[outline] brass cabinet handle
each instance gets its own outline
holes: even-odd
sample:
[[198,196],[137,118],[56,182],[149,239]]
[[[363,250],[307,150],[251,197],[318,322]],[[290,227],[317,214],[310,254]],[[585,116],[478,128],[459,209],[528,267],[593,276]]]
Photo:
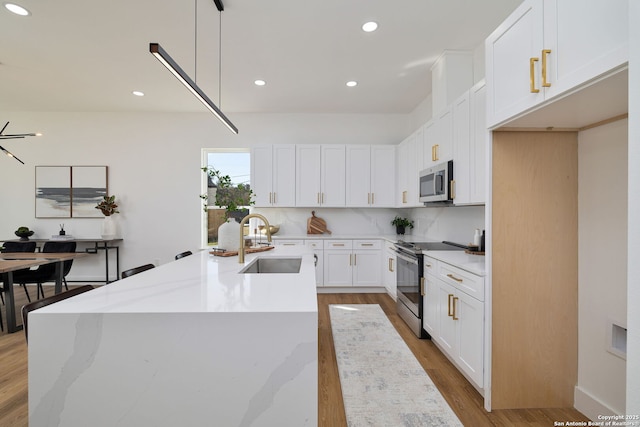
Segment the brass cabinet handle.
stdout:
[[350,254],[349,260],[349,264],[350,266],[354,265],[352,263],[352,254]]
[[454,198],[455,200],[456,194],[455,188],[456,182],[455,180],[451,180],[450,185],[450,197],[453,201]]
[[368,204],[371,204],[371,193],[368,193]]
[[324,203],[324,194],[322,191],[321,196],[321,201],[323,205]]
[[458,282],[463,282],[463,279],[461,279],[456,277],[452,274],[447,274],[447,278],[448,277]]
[[354,266],[357,265],[357,254],[355,254],[353,255],[354,259],[354,264],[353,264]]
[[426,264],[424,265],[428,268],[431,268],[433,266],[430,264]]
[[286,246],[296,246],[296,244],[294,243],[284,243],[281,245]]
[[439,160],[439,144],[436,144],[433,146],[435,155],[433,159],[435,161]]
[[366,246],[368,247],[375,246],[371,243],[362,243],[361,246]]
[[269,196],[269,203],[272,203],[272,194],[270,191]]
[[452,311],[452,306],[451,301],[454,296],[453,294],[448,294],[448,316],[453,316]]
[[551,83],[547,81],[547,58],[548,56],[551,52],[551,50],[547,49],[543,50],[542,51],[542,87],[550,87]]
[[459,320],[456,313],[456,302],[459,298],[458,297],[454,297],[453,300],[453,312],[452,316],[453,320]]
[[393,272],[393,268],[392,264],[393,258],[388,258],[388,270],[391,272]]
[[437,146],[433,145],[432,146],[432,161],[435,161],[436,160],[435,147]]
[[535,64],[539,59],[540,58],[533,57],[531,58],[530,59],[530,92],[533,93],[538,93],[541,91],[535,87]]
[[320,193],[317,193],[317,203],[320,204]]
[[332,246],[337,247],[344,247],[344,244],[340,243],[332,243]]
[[420,280],[421,296],[425,296],[425,278],[423,277],[421,277]]
[[374,193],[371,193],[371,203],[372,205],[375,204],[374,197]]
[[402,203],[407,203],[406,196],[407,191],[403,191],[402,194]]

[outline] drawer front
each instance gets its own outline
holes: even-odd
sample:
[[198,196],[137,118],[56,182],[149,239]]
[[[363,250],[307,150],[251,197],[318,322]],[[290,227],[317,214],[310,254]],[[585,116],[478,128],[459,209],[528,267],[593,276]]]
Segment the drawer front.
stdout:
[[438,272],[438,260],[428,257],[424,256],[424,275],[425,277],[428,273],[430,275],[437,276]]
[[480,301],[484,301],[484,278],[465,271],[452,265],[441,262],[439,265],[439,277],[446,282],[472,297]]
[[322,250],[324,246],[324,244],[323,240],[305,240],[304,243],[307,248],[315,250]]
[[304,241],[302,240],[273,240],[274,246],[302,246],[304,245]]
[[353,240],[324,240],[324,250],[337,250],[352,249]]
[[365,250],[370,249],[372,250],[377,249],[381,249],[381,241],[379,240],[354,240],[353,243],[353,248],[356,249]]

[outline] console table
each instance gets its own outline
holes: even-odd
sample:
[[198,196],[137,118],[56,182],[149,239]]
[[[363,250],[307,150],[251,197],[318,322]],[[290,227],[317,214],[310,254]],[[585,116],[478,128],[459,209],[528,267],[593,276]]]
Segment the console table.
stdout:
[[[109,278],[109,254],[110,250],[115,250],[116,264],[116,280],[118,280],[120,276],[119,249],[118,243],[123,240],[122,238],[110,239],[104,239],[100,238],[92,239],[77,238],[67,240],[29,238],[29,241],[37,242],[39,252],[41,244],[50,241],[60,242],[61,241],[73,241],[79,244],[88,244],[93,246],[84,249],[84,252],[91,254],[97,254],[98,252],[103,250],[105,254],[105,283],[109,283],[113,282]],[[20,241],[20,239],[7,239],[0,242],[16,241]]]

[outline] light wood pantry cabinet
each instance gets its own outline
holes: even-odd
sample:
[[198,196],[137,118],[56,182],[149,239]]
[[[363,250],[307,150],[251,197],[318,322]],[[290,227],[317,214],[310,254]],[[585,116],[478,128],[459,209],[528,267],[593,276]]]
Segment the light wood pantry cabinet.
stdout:
[[258,146],[251,149],[251,187],[254,193],[255,207],[286,207],[295,206],[295,187],[296,177],[295,172],[296,146],[292,144],[283,144],[281,145],[274,145]]
[[324,240],[324,286],[381,286],[381,245],[380,240],[336,240]]
[[395,191],[395,146],[389,145],[346,145],[346,207],[393,207]]
[[484,278],[468,272],[450,264],[425,256],[424,312],[423,327],[437,344],[470,381],[480,390],[484,388]]
[[296,145],[296,206],[307,207],[323,206],[328,207],[345,207],[346,181],[345,145]]
[[576,0],[525,0],[485,41],[488,95],[488,127],[493,128],[544,102],[624,65],[628,59],[628,1],[593,0],[585,7],[584,2]]

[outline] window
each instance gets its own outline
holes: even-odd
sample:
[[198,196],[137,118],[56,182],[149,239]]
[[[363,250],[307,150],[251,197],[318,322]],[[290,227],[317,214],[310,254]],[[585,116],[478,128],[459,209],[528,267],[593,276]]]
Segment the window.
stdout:
[[[231,195],[237,198],[243,194],[248,194],[248,190],[242,190],[237,187],[241,184],[250,190],[250,154],[249,149],[203,149],[202,158],[202,167],[218,170],[222,176],[228,175],[231,179],[232,188],[226,189],[227,196]],[[215,205],[218,189],[216,185],[218,181],[210,178],[208,174],[203,173],[203,238],[204,246],[215,246],[217,242],[217,229],[224,221],[226,208]],[[228,215],[238,221],[248,214],[249,205],[239,206],[237,211]],[[224,195],[217,200],[224,201]]]

